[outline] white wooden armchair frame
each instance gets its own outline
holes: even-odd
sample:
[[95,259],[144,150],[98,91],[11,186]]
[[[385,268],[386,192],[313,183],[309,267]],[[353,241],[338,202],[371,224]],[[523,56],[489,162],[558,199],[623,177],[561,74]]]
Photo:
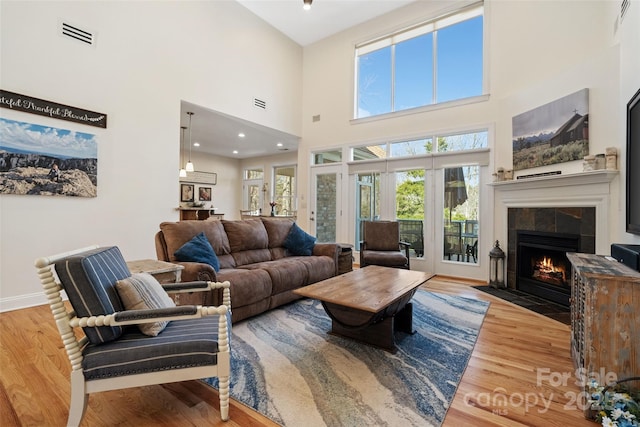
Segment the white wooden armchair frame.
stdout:
[[[230,349],[228,324],[230,326],[231,306],[229,282],[205,282],[207,286],[187,287],[188,283],[162,285],[168,293],[182,293],[223,288],[223,305],[217,307],[197,306],[195,313],[189,314],[180,313],[168,316],[160,310],[144,310],[144,320],[138,315],[128,317],[125,311],[108,315],[77,318],[74,311],[67,311],[61,293],[63,289],[53,269],[53,264],[64,258],[97,248],[97,245],[37,259],[35,266],[55,320],[71,365],[71,398],[67,426],[79,426],[86,409],[89,394],[97,392],[213,377],[219,377],[220,412],[222,420],[229,420]],[[109,326],[120,326],[161,321],[166,320],[175,321],[200,318],[219,314],[217,364],[213,365],[185,368],[86,381],[82,370],[83,349],[88,343],[87,337],[77,338],[74,328],[78,327]]]

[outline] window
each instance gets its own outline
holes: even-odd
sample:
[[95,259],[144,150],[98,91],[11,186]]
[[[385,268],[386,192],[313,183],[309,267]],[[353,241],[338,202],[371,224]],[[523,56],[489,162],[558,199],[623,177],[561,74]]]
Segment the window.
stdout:
[[263,170],[261,169],[246,169],[244,173],[244,179],[247,180],[259,179],[263,179]]
[[[454,134],[441,134],[419,139],[404,141],[399,141],[381,144],[356,147],[352,148],[353,161],[377,160],[390,158],[409,157],[413,157],[438,152],[460,152],[488,147],[488,132],[485,130]],[[432,141],[438,141],[435,147]]]
[[483,91],[483,6],[475,6],[447,16],[356,46],[356,99],[355,118],[362,118],[481,95]]
[[373,145],[369,146],[357,147],[353,148],[353,160],[356,161],[368,160],[377,159],[383,159],[387,157],[386,150],[386,144],[382,144],[380,145]]
[[340,163],[342,160],[342,150],[333,150],[331,151],[321,152],[313,154],[313,164],[316,165],[335,163]]
[[432,140],[431,138],[422,139],[409,141],[395,142],[390,144],[391,153],[391,157],[416,156],[414,155],[426,154],[431,152]]
[[277,203],[276,211],[278,215],[295,215],[296,211],[295,203],[296,193],[296,166],[283,166],[274,168],[274,194],[273,201]]
[[482,148],[487,148],[488,144],[487,141],[488,135],[487,131],[476,132],[442,136],[437,137],[438,142],[437,151],[441,152],[460,151]]
[[264,188],[263,179],[263,169],[244,169],[243,196],[243,201],[242,205],[244,209],[255,211],[260,211],[263,202],[262,196]]

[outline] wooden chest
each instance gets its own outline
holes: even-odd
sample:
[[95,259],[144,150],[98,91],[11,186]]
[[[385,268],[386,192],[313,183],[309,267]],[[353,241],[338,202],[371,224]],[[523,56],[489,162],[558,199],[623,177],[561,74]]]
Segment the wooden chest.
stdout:
[[[618,262],[599,255],[579,253],[567,253],[572,266],[571,335],[571,351],[575,366],[584,376],[599,379],[600,385],[605,385],[605,375],[612,373],[620,380],[640,375],[640,273]],[[628,383],[633,391],[640,389],[640,381]],[[590,416],[590,411],[586,408],[585,415]]]

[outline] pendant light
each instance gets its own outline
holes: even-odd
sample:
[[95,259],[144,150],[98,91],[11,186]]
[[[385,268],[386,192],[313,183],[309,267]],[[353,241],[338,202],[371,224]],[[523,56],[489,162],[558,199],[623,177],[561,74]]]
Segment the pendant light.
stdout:
[[310,10],[312,2],[312,0],[303,0],[303,9],[306,10]]
[[[182,132],[180,147],[180,165],[184,164],[183,163],[183,152],[184,136],[184,132],[186,128],[185,126],[181,126]],[[179,173],[179,177],[183,177],[182,178],[187,176],[186,169],[182,167],[181,166]]]
[[187,172],[193,172],[194,170],[194,166],[192,162],[191,161],[191,153],[192,141],[191,137],[192,127],[191,123],[193,112],[186,112],[189,116],[189,159],[187,163],[185,168]]

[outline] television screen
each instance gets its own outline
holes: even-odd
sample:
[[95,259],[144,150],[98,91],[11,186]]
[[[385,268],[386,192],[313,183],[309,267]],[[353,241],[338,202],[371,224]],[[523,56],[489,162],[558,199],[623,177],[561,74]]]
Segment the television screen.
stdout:
[[626,186],[626,232],[640,235],[640,90],[637,91],[627,105],[627,142],[626,171],[627,175]]

